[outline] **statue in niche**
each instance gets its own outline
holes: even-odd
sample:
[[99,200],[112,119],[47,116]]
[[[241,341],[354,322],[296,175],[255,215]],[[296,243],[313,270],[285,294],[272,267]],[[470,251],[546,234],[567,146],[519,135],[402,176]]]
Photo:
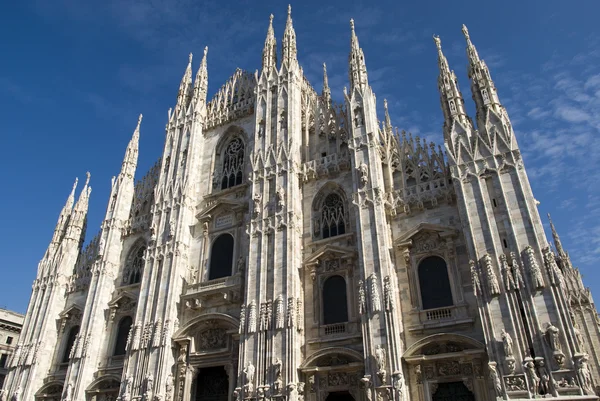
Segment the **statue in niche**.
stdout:
[[578,324],[574,324],[574,331],[576,339],[577,347],[578,345],[578,351],[580,352],[584,352],[584,339],[582,334],[579,328],[579,326]]
[[559,337],[560,330],[550,322],[549,322],[546,327],[546,336],[548,344],[552,350],[556,352],[560,352],[561,350],[560,342]]
[[545,362],[543,358],[540,358],[538,362],[538,368],[540,376],[540,383],[539,392],[541,395],[545,395],[550,393],[550,388],[549,384],[550,380],[550,375],[547,369],[546,368]]
[[372,385],[371,380],[369,375],[366,375],[360,379],[363,389],[365,393],[365,397],[366,401],[372,401],[372,393],[371,389]]
[[265,132],[265,122],[263,118],[261,118],[260,122],[259,120],[258,132],[258,136],[259,138],[263,137],[263,136]]
[[165,401],[172,401],[173,396],[174,382],[173,376],[170,372],[166,379],[165,388]]
[[530,391],[533,395],[537,395],[540,383],[540,379],[536,371],[534,362],[530,358],[526,358],[526,361],[524,365],[524,369],[527,376],[529,380],[530,386]]
[[393,374],[393,387],[396,394],[396,400],[398,401],[402,400],[402,397],[404,385],[404,378],[402,373],[398,371]]
[[283,386],[282,375],[282,363],[281,359],[277,358],[273,365],[273,371],[275,379],[273,385],[274,393],[277,394],[281,394],[282,386]]
[[250,395],[253,391],[253,385],[255,370],[255,366],[250,361],[246,367],[243,371],[245,375],[246,381],[245,388],[245,392]]
[[379,378],[382,386],[386,381],[386,351],[382,345],[377,345],[375,352],[375,357],[377,365],[377,374]]
[[512,357],[513,355],[513,342],[512,338],[509,333],[502,329],[501,334],[505,356],[507,358]]
[[278,187],[276,192],[277,202],[277,206],[280,210],[281,209],[284,207],[285,203],[285,191],[283,187],[279,186]]
[[355,126],[358,127],[362,127],[363,125],[363,119],[362,110],[359,106],[354,109],[354,113],[355,117],[354,116]]
[[258,193],[254,195],[253,201],[254,199],[254,206],[253,211],[255,215],[258,215],[260,213],[261,209],[262,196]]
[[361,162],[361,163],[357,169],[358,170],[360,182],[361,186],[365,186],[368,182],[368,166],[363,162]]
[[280,115],[280,129],[283,133],[284,132],[287,130],[287,125],[286,110],[282,110],[281,114]]
[[20,397],[22,390],[21,386],[18,386],[14,392],[13,393],[12,398],[11,396],[11,401],[20,401]]
[[525,252],[530,270],[533,284],[536,289],[544,288],[545,286],[542,274],[536,260],[533,248],[530,246],[526,247]]
[[186,362],[187,356],[187,344],[184,344],[180,346],[178,361],[179,362]]
[[502,385],[496,367],[496,363],[494,362],[489,362],[488,364],[489,376],[492,381],[497,397],[502,397]]
[[591,373],[588,367],[587,359],[588,361],[587,355],[584,355],[576,361],[577,372],[579,376],[581,382],[581,386],[584,391],[585,395],[593,395],[594,393],[593,382]]
[[156,227],[154,223],[153,222],[150,228],[150,237],[151,241],[156,241]]

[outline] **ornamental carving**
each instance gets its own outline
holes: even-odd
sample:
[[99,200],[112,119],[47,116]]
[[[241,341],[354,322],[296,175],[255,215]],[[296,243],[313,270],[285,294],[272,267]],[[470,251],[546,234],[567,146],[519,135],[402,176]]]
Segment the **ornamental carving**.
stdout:
[[500,263],[500,269],[504,285],[506,291],[513,291],[516,287],[513,276],[513,274],[508,263],[506,255],[502,254],[499,259]]
[[434,251],[439,249],[441,245],[438,235],[433,233],[424,233],[414,238],[414,245],[412,249],[414,253],[430,253]]
[[246,310],[246,306],[243,304],[242,304],[240,310],[240,315],[239,328],[238,332],[239,334],[243,334],[245,331]]
[[358,307],[358,311],[360,315],[364,315],[366,312],[366,300],[365,289],[363,280],[359,280],[358,285],[358,299],[359,303]]
[[488,285],[488,289],[491,295],[500,295],[500,290],[497,278],[493,266],[492,259],[489,254],[484,255],[482,262],[484,266]]
[[441,376],[449,376],[460,375],[461,373],[460,365],[458,361],[449,361],[445,362],[440,362],[437,367],[438,375]]
[[542,274],[536,259],[534,251],[531,246],[527,246],[524,251],[526,260],[529,268],[532,281],[534,288],[539,289],[544,288],[545,286]]
[[386,276],[384,280],[384,302],[386,311],[390,311],[394,310],[395,306],[395,299],[390,276]]
[[199,333],[198,338],[198,351],[207,351],[219,349],[226,348],[227,344],[227,333],[225,329],[221,328],[210,328]]
[[333,372],[328,374],[327,378],[327,382],[329,387],[335,387],[348,385],[348,374],[345,372]]
[[248,320],[248,332],[253,334],[256,330],[256,321],[257,317],[256,316],[256,304],[254,300],[250,303],[249,307]]
[[275,328],[278,329],[283,329],[284,327],[284,303],[282,295],[280,294],[277,298],[275,302]]
[[379,286],[377,274],[373,273],[370,280],[371,300],[371,308],[373,313],[378,313],[381,309],[381,302],[379,292]]
[[523,376],[509,376],[504,378],[504,381],[507,391],[512,392],[523,391],[527,391],[526,383]]

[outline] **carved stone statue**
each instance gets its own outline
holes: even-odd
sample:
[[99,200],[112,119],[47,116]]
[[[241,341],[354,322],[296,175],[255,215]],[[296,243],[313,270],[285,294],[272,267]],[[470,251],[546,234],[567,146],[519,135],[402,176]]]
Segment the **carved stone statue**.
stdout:
[[248,318],[248,332],[253,334],[256,330],[256,318],[257,320],[256,311],[256,304],[254,300],[250,303],[249,307]]
[[63,393],[62,401],[71,401],[72,398],[73,386],[70,382],[66,387]]
[[368,166],[363,162],[361,162],[361,163],[357,169],[357,170],[359,174],[359,178],[361,186],[365,186],[368,182]]
[[284,327],[284,304],[283,297],[280,293],[275,302],[275,325],[276,329],[283,329]]
[[364,282],[361,280],[359,280],[358,285],[359,305],[358,310],[360,315],[365,314],[366,312],[366,298],[364,286]]
[[490,294],[495,295],[500,294],[500,290],[497,278],[493,267],[492,260],[489,254],[486,254],[483,258],[483,262],[485,267],[485,271],[487,278],[488,283],[488,287]]
[[594,395],[594,389],[593,385],[592,376],[587,363],[588,358],[586,354],[576,360],[576,365],[577,371],[581,385],[583,390],[586,395]]
[[585,348],[584,343],[584,339],[582,334],[578,326],[579,325],[574,325],[574,331],[576,339],[576,341],[579,353],[580,352],[584,352]]
[[561,351],[561,347],[559,337],[560,330],[550,322],[549,322],[546,327],[546,337],[548,344],[553,351]]
[[395,306],[394,292],[392,289],[391,279],[389,275],[384,278],[384,299],[385,309],[388,311],[394,310]]
[[14,391],[10,401],[20,401],[20,397],[22,390],[21,386],[18,386],[15,391]]
[[258,215],[260,213],[262,206],[262,196],[258,193],[254,195],[253,201],[254,199],[254,204],[253,211],[255,215]]
[[363,126],[363,119],[362,110],[360,107],[356,107],[354,111],[355,117],[354,116],[355,125],[356,127],[360,127]]
[[265,123],[264,119],[261,118],[260,122],[259,120],[258,132],[258,136],[259,138],[263,136],[265,131]]
[[187,358],[187,344],[183,344],[180,346],[179,353],[178,362],[186,362]]
[[536,289],[544,288],[545,285],[541,271],[537,263],[534,252],[533,247],[529,246],[524,250],[527,258],[528,266],[529,267],[533,284]]
[[502,329],[501,334],[503,345],[505,356],[506,357],[508,358],[513,356],[513,342],[512,338],[509,333]]
[[282,362],[280,358],[277,358],[275,362],[273,364],[273,373],[275,378],[274,381],[273,386],[274,394],[281,394],[283,384],[282,377]]
[[371,387],[372,387],[371,379],[369,375],[366,375],[360,379],[362,385],[365,393],[365,397],[366,401],[372,401],[372,391]]
[[278,187],[276,192],[277,202],[277,206],[280,210],[281,209],[285,206],[285,191],[283,187],[279,186]]
[[173,397],[174,385],[174,381],[173,376],[170,372],[166,379],[165,388],[165,401],[172,401]]
[[393,383],[393,387],[396,394],[395,399],[398,401],[402,400],[403,391],[404,387],[404,378],[402,373],[398,371],[392,375]]
[[120,396],[122,401],[129,401],[132,389],[133,383],[133,377],[129,375],[123,383],[122,383]]
[[516,287],[514,280],[506,255],[502,254],[499,259],[500,261],[500,267],[503,280],[506,291],[513,291]]
[[145,392],[145,396],[147,397],[152,393],[154,384],[154,378],[152,374],[150,373],[148,374],[147,374],[144,381],[145,381],[145,385],[144,388]]
[[493,383],[497,398],[498,397],[502,397],[503,393],[502,389],[502,385],[496,367],[496,363],[494,362],[489,362],[488,365],[489,372],[489,376]]
[[537,361],[538,369],[540,377],[540,382],[539,393],[543,395],[549,394],[551,390],[550,389],[550,383],[551,377],[549,372],[546,367],[545,362],[543,358],[539,358]]
[[538,393],[540,383],[540,379],[536,371],[534,362],[529,358],[525,358],[524,369],[529,381],[530,387],[530,391],[533,395],[537,395]]
[[244,370],[245,371],[243,371],[246,377],[246,384],[252,384],[254,380],[255,368],[252,362],[248,362],[248,364]]
[[375,351],[375,358],[377,363],[377,367],[378,371],[385,371],[386,367],[386,352],[384,348],[380,345],[377,345]]
[[371,277],[371,304],[372,312],[375,313],[380,311],[381,309],[381,302],[379,292],[379,287],[378,278],[377,276],[374,272]]
[[469,262],[471,274],[473,290],[476,297],[478,297],[482,295],[480,282],[479,275],[476,264],[474,260],[470,260]]
[[282,132],[286,130],[287,130],[287,124],[286,111],[284,110],[283,109],[280,115],[280,128]]

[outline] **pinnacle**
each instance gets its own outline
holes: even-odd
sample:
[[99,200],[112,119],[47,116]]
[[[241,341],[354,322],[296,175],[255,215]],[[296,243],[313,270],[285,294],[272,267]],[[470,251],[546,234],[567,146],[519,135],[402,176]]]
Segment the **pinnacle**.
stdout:
[[192,63],[193,53],[190,52],[189,55],[189,61],[190,65]]
[[291,7],[291,4],[288,4],[288,16],[291,17],[291,9],[292,11]]
[[355,28],[354,25],[354,20],[352,17],[350,20],[350,24],[352,32],[354,33]]
[[469,34],[468,29],[464,23],[462,26],[462,31],[466,39],[469,40],[470,38]]
[[439,36],[435,35],[433,35],[433,39],[435,43],[437,48],[441,51],[441,40]]
[[90,171],[86,172],[86,181],[84,187],[86,187],[90,184],[89,183],[91,176],[90,172],[88,172]]

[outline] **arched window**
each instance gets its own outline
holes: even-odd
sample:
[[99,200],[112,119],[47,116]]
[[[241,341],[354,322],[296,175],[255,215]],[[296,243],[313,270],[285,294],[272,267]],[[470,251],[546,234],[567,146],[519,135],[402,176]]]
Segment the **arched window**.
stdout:
[[344,278],[338,275],[327,278],[323,286],[323,294],[322,298],[323,306],[323,322],[325,325],[345,322],[348,322],[347,298],[346,289],[346,282]]
[[79,332],[80,327],[79,326],[75,326],[70,329],[68,336],[62,360],[62,363],[68,363],[70,359],[70,354],[72,349],[74,345]]
[[224,277],[231,276],[232,272],[234,240],[230,234],[222,234],[213,242],[210,259],[209,274],[208,279],[212,280]]
[[420,288],[422,304],[423,309],[431,309],[452,306],[453,302],[451,289],[446,262],[442,258],[435,256],[430,256],[421,261],[419,265],[418,270]]
[[235,138],[227,145],[223,159],[221,189],[226,189],[241,184],[243,179],[244,153],[244,142],[239,138]]
[[114,351],[114,356],[120,356],[126,354],[126,349],[129,333],[131,329],[132,323],[132,318],[129,316],[125,316],[127,317],[122,318],[118,326],[116,341]]
[[141,279],[145,262],[144,257],[146,249],[146,245],[144,245],[132,251],[128,258],[125,270],[123,276],[123,284],[128,285],[139,283]]
[[327,195],[324,201],[321,213],[321,234],[323,239],[343,234],[346,232],[345,219],[344,204],[340,196],[334,193]]

